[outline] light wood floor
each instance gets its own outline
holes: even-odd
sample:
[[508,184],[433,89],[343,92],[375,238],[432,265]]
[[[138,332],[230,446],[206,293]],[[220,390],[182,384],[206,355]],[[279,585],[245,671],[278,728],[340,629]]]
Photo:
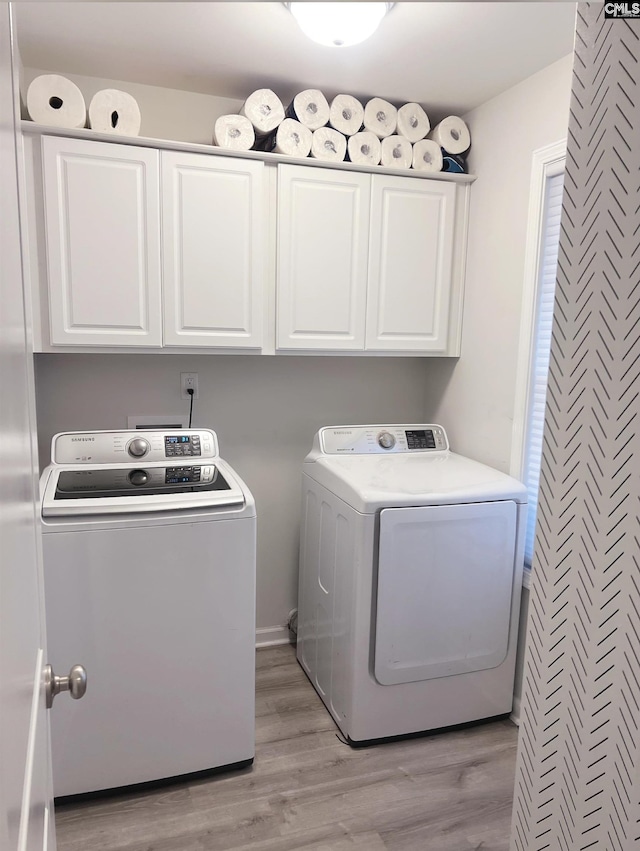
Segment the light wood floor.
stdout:
[[517,730],[508,720],[454,732],[355,750],[338,740],[336,727],[297,663],[293,649],[287,645],[257,652],[257,747],[253,769],[131,795],[64,806],[57,811],[58,851],[255,851],[381,851],[386,848],[392,851],[507,851],[515,761]]

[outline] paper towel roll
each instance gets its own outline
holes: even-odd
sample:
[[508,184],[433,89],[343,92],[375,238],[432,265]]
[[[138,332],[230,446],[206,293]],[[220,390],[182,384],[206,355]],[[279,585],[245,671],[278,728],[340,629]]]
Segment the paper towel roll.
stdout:
[[391,135],[395,133],[397,124],[397,109],[387,101],[380,98],[373,98],[367,102],[364,111],[364,129],[374,133],[381,139]]
[[141,120],[140,110],[136,101],[129,93],[115,89],[104,89],[95,94],[90,103],[88,113],[88,123],[90,128],[100,132],[131,136],[139,135]]
[[255,141],[255,135],[253,127],[249,119],[242,115],[230,114],[219,116],[214,125],[213,138],[213,144],[228,149],[246,151],[251,149]]
[[351,136],[348,140],[347,145],[348,157],[351,162],[362,165],[373,166],[380,164],[381,154],[381,142],[375,134],[369,131],[361,131]]
[[354,96],[341,94],[333,99],[330,106],[330,111],[329,122],[330,126],[347,136],[351,136],[357,133],[362,127],[364,116],[364,109],[361,103]]
[[285,155],[304,158],[309,155],[312,142],[312,131],[293,118],[285,118],[274,133],[269,137],[266,145],[260,149]]
[[256,136],[265,135],[275,130],[285,117],[283,104],[276,94],[271,89],[260,89],[253,92],[245,101],[239,113],[249,119],[253,126]]
[[463,120],[456,116],[449,116],[436,125],[429,134],[429,138],[435,140],[448,154],[462,154],[470,147],[471,141],[470,134],[467,126]]
[[294,98],[286,110],[286,116],[298,121],[310,130],[313,131],[326,125],[329,121],[330,111],[326,98],[321,91],[314,89],[309,89],[300,92]]
[[411,143],[415,143],[424,138],[430,130],[430,123],[427,115],[422,107],[416,103],[406,103],[398,110],[397,119],[397,132],[401,135],[408,139]]
[[424,139],[415,143],[413,147],[413,152],[412,167],[417,170],[433,172],[438,172],[442,170],[443,160],[442,149],[434,140]]
[[55,75],[42,75],[35,78],[29,86],[27,93],[27,110],[30,117],[34,122],[50,125],[72,128],[80,128],[85,127],[87,117],[85,101],[79,88],[71,81],[63,76]]
[[346,140],[344,136],[334,129],[327,127],[323,127],[313,132],[312,137],[311,152],[311,156],[320,160],[335,161],[343,161],[346,153]]
[[386,167],[403,168],[407,169],[411,167],[412,159],[412,144],[406,139],[399,135],[392,135],[383,139],[381,143],[381,164]]

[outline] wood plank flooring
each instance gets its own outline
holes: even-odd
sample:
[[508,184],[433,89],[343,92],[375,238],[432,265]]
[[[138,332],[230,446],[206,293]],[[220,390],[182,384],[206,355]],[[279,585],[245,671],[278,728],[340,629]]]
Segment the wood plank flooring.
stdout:
[[129,795],[58,807],[56,818],[59,851],[261,851],[491,851],[507,851],[515,764],[517,729],[507,720],[454,732],[355,750],[339,741],[335,725],[297,663],[293,647],[283,646],[257,652],[257,735],[256,758],[252,769]]

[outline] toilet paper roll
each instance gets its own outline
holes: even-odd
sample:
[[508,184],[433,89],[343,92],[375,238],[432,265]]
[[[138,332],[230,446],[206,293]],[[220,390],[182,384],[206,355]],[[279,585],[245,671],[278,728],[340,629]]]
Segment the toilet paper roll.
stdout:
[[433,172],[438,172],[442,170],[443,160],[442,149],[434,140],[424,139],[414,143],[413,150],[412,167],[417,170]]
[[436,125],[429,134],[429,138],[435,141],[449,154],[462,154],[470,148],[471,140],[469,130],[465,122],[460,118],[456,116],[449,116]]
[[348,157],[351,162],[362,165],[373,166],[380,164],[381,154],[381,142],[375,134],[369,131],[361,131],[351,136],[348,140],[347,147]]
[[374,133],[381,139],[389,136],[395,133],[397,124],[397,109],[386,100],[379,98],[373,98],[367,102],[364,111],[364,129]]
[[85,127],[87,116],[84,98],[79,88],[71,81],[63,76],[55,75],[42,75],[35,78],[28,87],[27,96],[27,110],[31,120],[38,123],[69,128],[80,128]]
[[381,143],[381,164],[386,167],[401,168],[410,168],[412,163],[412,144],[402,136],[398,135],[392,135],[383,139]]
[[270,151],[284,155],[305,158],[310,154],[312,139],[312,131],[293,118],[285,118],[274,133],[268,137],[265,145],[261,146],[261,150]]
[[346,152],[346,140],[344,136],[334,129],[327,127],[323,127],[313,132],[312,137],[311,152],[311,156],[317,159],[336,162],[344,160]]
[[227,149],[247,151],[251,149],[255,141],[255,135],[253,127],[249,119],[242,115],[229,114],[218,117],[214,125],[213,138],[213,144]]
[[320,128],[324,126],[328,123],[330,115],[330,109],[325,96],[321,91],[314,89],[308,89],[297,94],[289,105],[286,111],[286,116],[296,120],[312,131]]
[[341,94],[333,99],[330,106],[329,122],[330,126],[349,137],[357,133],[362,127],[364,116],[364,109],[361,103],[354,96]]
[[245,101],[239,113],[249,119],[257,136],[264,136],[275,130],[285,117],[283,104],[276,94],[271,89],[260,89],[253,92]]
[[406,103],[398,110],[397,119],[397,133],[408,139],[411,143],[415,143],[425,138],[430,130],[430,123],[427,115],[422,107],[416,103]]
[[138,104],[134,97],[126,92],[115,89],[104,89],[95,94],[90,103],[88,113],[88,123],[90,128],[100,132],[131,136],[138,136],[141,124],[141,116]]

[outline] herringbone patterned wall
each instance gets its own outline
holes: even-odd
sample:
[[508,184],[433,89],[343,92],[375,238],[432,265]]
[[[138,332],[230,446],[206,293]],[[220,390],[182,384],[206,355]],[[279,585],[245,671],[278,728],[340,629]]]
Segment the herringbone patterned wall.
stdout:
[[640,847],[640,362],[640,20],[604,20],[603,4],[579,4],[553,337],[538,518],[512,834],[513,851],[615,851]]

